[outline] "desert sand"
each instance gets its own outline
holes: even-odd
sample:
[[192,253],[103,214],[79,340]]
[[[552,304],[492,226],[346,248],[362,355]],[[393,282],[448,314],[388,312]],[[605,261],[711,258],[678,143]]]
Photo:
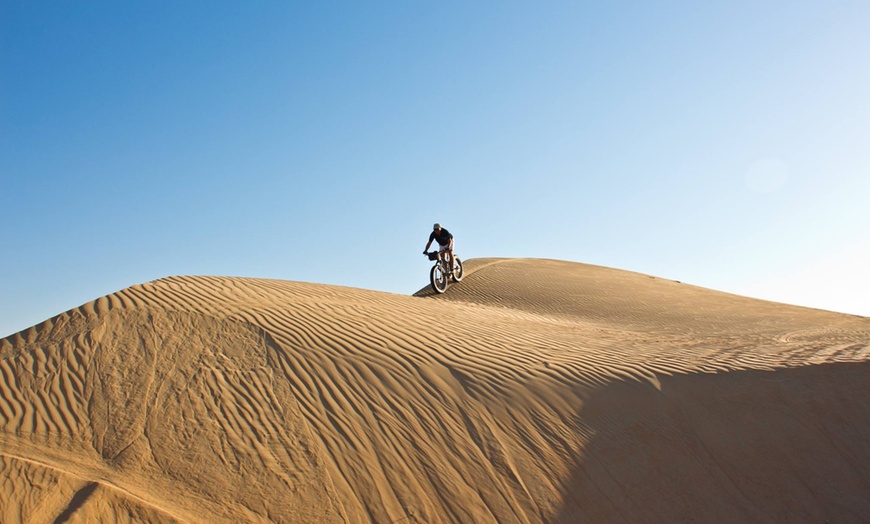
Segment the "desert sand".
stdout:
[[308,283],[240,278],[172,277],[128,288],[84,305],[0,341],[0,522],[192,522],[415,523],[560,522],[857,522],[870,520],[870,319],[750,299],[640,274],[569,262],[522,259],[468,260],[465,279],[437,297],[423,290],[411,296]]

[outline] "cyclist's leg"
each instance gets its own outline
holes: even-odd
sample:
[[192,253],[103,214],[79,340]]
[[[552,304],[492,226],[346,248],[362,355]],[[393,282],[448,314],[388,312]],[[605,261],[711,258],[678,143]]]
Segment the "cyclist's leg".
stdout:
[[439,249],[438,254],[439,259],[443,264],[444,269],[449,272],[448,264],[452,259],[448,250],[449,246],[443,246],[439,245]]

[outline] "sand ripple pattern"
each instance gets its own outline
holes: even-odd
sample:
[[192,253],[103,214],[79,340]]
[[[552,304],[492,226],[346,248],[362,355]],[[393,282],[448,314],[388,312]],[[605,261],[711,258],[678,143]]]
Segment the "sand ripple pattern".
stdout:
[[[866,498],[847,496],[868,488],[870,416],[867,380],[870,328],[868,319],[747,299],[635,273],[550,260],[488,259],[467,261],[467,277],[442,296],[404,296],[340,287],[271,280],[209,277],[174,277],[134,286],[77,308],[0,342],[0,468],[3,472],[0,521],[261,522],[645,522],[711,518],[698,510],[715,506],[723,521],[848,519],[870,512]],[[797,429],[803,459],[780,450]],[[761,469],[766,455],[791,465]],[[797,475],[800,487],[772,489]]]

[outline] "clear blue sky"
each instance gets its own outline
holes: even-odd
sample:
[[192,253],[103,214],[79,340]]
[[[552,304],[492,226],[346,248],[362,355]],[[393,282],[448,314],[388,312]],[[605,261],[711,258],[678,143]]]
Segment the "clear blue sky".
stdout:
[[0,12],[0,337],[119,289],[169,275],[198,274],[279,278],[410,294],[426,284],[429,264],[421,254],[433,222],[441,222],[456,235],[459,256],[555,258],[628,269],[731,292],[870,316],[870,95],[870,1],[581,2],[216,2],[37,2],[5,0]]

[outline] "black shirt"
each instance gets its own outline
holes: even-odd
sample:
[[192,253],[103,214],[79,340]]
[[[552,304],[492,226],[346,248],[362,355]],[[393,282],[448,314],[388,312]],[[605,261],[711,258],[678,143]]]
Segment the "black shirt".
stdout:
[[438,232],[434,231],[430,234],[429,240],[430,244],[433,240],[437,240],[438,244],[442,246],[448,245],[449,241],[454,237],[447,229],[441,228]]

